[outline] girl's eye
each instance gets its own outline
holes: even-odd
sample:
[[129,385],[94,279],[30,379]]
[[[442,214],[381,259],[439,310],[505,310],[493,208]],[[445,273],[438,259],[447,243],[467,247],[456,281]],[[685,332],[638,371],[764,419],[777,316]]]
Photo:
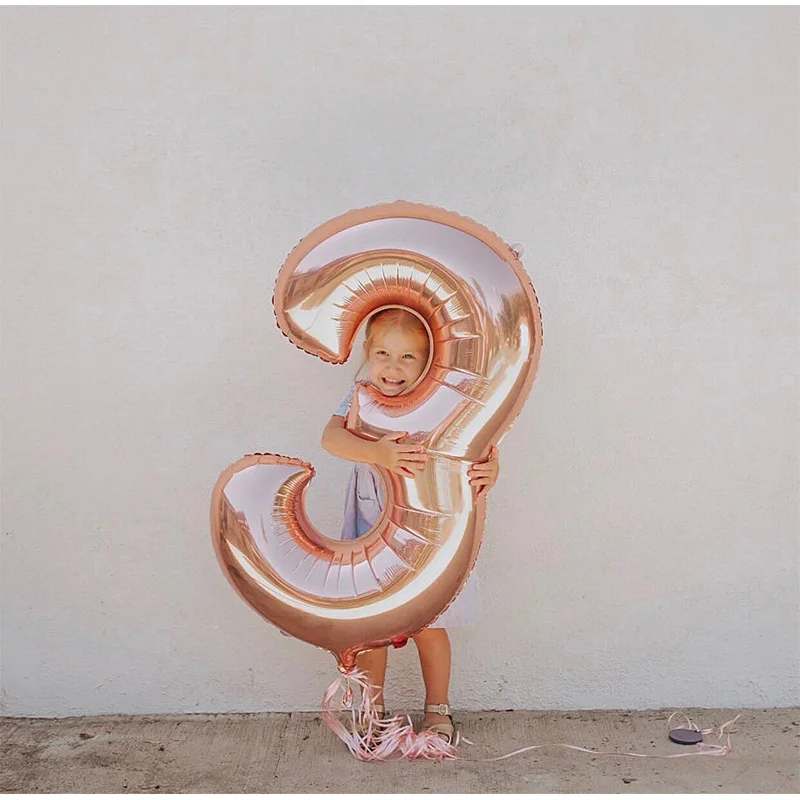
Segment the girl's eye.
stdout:
[[404,358],[406,358],[414,360],[415,358],[416,357],[412,354],[406,354],[405,353]]

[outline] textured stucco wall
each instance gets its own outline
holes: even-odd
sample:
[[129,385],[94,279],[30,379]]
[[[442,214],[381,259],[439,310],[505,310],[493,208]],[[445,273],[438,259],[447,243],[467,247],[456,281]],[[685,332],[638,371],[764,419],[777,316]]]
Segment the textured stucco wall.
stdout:
[[[418,8],[8,7],[2,10],[3,215],[2,334],[2,712],[10,715],[313,709],[336,672],[331,656],[280,635],[238,600],[215,563],[208,528],[209,493],[220,471],[247,451],[266,450],[304,457],[319,468],[309,499],[312,517],[325,531],[338,528],[346,467],[319,448],[320,432],[356,368],[327,366],[292,347],[273,325],[270,297],[276,270],[297,240],[323,221],[352,208],[400,198],[440,205],[479,220],[509,241],[520,241],[543,309],[545,336],[540,372],[529,403],[502,447],[502,480],[493,493],[482,561],[484,616],[477,627],[454,635],[453,704],[463,708],[585,708],[790,705],[798,703],[798,295],[795,186],[797,175],[797,10],[792,8]],[[389,702],[393,708],[422,703],[418,666],[411,646],[391,656]]]

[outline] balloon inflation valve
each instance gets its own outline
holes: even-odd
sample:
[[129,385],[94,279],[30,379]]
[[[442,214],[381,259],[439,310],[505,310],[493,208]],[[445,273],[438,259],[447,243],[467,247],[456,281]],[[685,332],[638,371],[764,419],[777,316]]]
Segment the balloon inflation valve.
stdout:
[[343,693],[342,700],[342,707],[346,709],[351,709],[353,705],[353,691],[352,686],[348,685]]

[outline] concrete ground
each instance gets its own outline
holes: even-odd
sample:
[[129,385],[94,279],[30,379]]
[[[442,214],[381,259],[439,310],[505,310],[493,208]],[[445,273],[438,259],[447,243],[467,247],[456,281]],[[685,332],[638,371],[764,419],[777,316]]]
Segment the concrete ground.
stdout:
[[[90,717],[59,719],[0,718],[0,791],[22,793],[400,793],[799,793],[800,709],[682,710],[702,729],[721,724],[742,713],[730,728],[733,752],[727,756],[662,759],[590,754],[559,747],[544,747],[497,763],[398,761],[368,764],[355,760],[315,713]],[[561,742],[598,750],[661,754],[684,753],[692,750],[670,742],[666,737],[669,711],[517,712],[463,712],[457,715],[462,732],[474,745],[462,745],[460,753],[469,759],[497,756],[527,745]],[[672,728],[684,722],[683,717],[675,717]],[[715,736],[707,736],[706,743],[719,743]]]

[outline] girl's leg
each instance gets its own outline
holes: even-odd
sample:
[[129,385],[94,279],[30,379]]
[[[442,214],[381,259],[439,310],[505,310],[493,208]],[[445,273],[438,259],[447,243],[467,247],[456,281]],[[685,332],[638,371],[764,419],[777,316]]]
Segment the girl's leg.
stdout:
[[[423,677],[426,689],[425,705],[432,704],[449,703],[448,697],[451,666],[451,650],[450,641],[446,630],[442,628],[426,628],[413,638],[418,649]],[[448,723],[450,719],[446,716],[425,712],[424,724]]]
[[373,701],[379,704],[383,704],[384,700],[383,695],[387,662],[388,648],[383,647],[377,649],[365,652],[358,655],[356,661],[357,668],[367,673],[367,678],[371,684],[376,687],[372,696]]

